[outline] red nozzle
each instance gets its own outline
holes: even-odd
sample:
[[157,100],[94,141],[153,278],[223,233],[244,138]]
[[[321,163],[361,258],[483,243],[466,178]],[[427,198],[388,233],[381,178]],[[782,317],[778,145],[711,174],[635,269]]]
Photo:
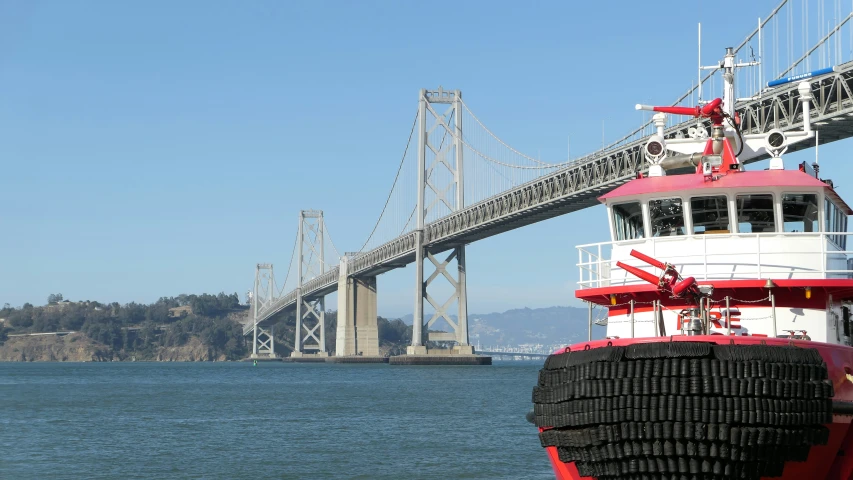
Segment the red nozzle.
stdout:
[[617,267],[621,268],[646,281],[654,285],[658,286],[660,279],[656,276],[652,274],[635,267],[625,264],[620,261],[617,263]]
[[662,270],[668,269],[665,263],[655,259],[640,252],[632,249],[630,255]]
[[635,107],[639,110],[646,110],[658,112],[689,116],[710,118],[714,124],[720,124],[723,118],[721,113],[717,111],[722,104],[722,99],[716,98],[703,106],[689,107],[682,107],[672,106],[668,107],[641,105],[639,104]]
[[702,115],[700,107],[679,107],[675,106],[667,107],[660,107],[656,106],[651,108],[652,111],[666,113],[698,117]]

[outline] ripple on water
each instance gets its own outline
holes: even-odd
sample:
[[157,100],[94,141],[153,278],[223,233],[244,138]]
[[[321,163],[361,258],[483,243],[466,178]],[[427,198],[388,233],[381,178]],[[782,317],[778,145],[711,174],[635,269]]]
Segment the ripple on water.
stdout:
[[393,367],[386,365],[261,364],[256,368],[247,363],[136,363],[0,363],[0,478],[30,479],[45,478],[129,479],[168,478],[241,479],[272,478],[378,478],[545,479],[554,477],[534,429],[525,419],[539,363],[508,362],[489,367]]

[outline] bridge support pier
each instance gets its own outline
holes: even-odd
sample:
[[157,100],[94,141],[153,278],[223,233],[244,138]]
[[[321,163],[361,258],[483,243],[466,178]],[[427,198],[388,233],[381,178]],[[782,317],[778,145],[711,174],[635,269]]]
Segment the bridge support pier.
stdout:
[[274,342],[273,338],[274,334],[273,326],[269,326],[269,331],[257,325],[254,326],[253,341],[253,352],[250,358],[254,359],[265,358],[277,359],[274,349]]
[[[465,260],[465,245],[454,248],[443,260],[426,250],[424,255],[416,255],[416,262],[427,260],[433,265],[434,271],[424,282],[423,277],[423,264],[416,266],[418,276],[417,281],[420,288],[416,298],[415,322],[413,326],[413,343],[407,349],[407,355],[425,355],[430,353],[427,347],[427,342],[456,342],[453,346],[435,353],[458,355],[474,355],[474,348],[469,343],[467,308],[466,271]],[[440,277],[443,277],[453,288],[453,293],[442,303],[429,294],[429,286]],[[428,332],[439,319],[443,319],[453,332]],[[429,321],[423,323],[423,298],[433,307],[434,312]],[[448,266],[454,259],[456,263],[456,278],[452,275]],[[456,321],[452,319],[450,309],[454,302],[457,306]]]
[[341,261],[338,288],[338,312],[336,342],[335,352],[337,357],[355,356],[380,358],[378,335],[377,310],[377,285],[375,276],[367,277],[348,277],[347,272],[347,262],[345,258]]
[[[296,325],[296,339],[295,348],[291,356],[297,358],[302,357],[307,354],[314,356],[320,356],[324,357],[328,356],[325,343],[325,302],[324,297],[310,300],[306,300],[301,294],[301,288],[297,294]],[[306,350],[314,350],[313,354],[306,352]]]

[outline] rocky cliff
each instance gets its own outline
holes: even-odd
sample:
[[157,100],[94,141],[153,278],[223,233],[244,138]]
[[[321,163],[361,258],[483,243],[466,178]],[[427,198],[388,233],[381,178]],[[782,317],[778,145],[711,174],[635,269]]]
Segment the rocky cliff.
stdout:
[[52,335],[16,337],[9,338],[0,348],[0,361],[60,361],[71,362],[126,361],[130,360],[147,361],[226,361],[225,355],[216,355],[198,338],[192,338],[184,345],[176,347],[159,347],[150,357],[139,354],[128,355],[123,352],[117,352],[107,346],[92,340],[79,332],[63,336]]
[[203,343],[199,338],[193,336],[185,345],[174,347],[160,347],[156,354],[156,357],[151,360],[159,361],[223,361],[227,359],[224,354],[215,356],[210,348]]
[[93,341],[81,333],[75,333],[64,336],[56,336],[52,335],[40,336],[11,337],[0,348],[0,361],[66,361],[75,362],[98,361],[109,361],[117,359],[110,348],[105,345]]

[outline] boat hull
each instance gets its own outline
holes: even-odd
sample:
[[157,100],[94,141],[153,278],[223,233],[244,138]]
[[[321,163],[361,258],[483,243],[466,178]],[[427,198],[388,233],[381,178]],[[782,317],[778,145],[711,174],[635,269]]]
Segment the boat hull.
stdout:
[[[745,345],[792,346],[815,349],[826,364],[828,379],[833,388],[832,404],[836,407],[842,407],[833,409],[832,422],[824,425],[829,429],[828,440],[825,445],[813,445],[809,451],[806,461],[790,461],[785,463],[783,475],[772,477],[760,477],[787,480],[806,479],[846,480],[853,478],[853,431],[850,427],[853,416],[848,414],[853,406],[853,363],[853,348],[845,346],[798,340],[746,337],[733,337],[718,335],[707,336],[691,336],[603,340],[579,343],[554,353],[574,352],[599,348],[608,346],[623,347],[641,343],[684,342],[699,342],[723,345]],[[560,460],[557,446],[547,446],[546,450],[553,467],[556,478],[562,480],[596,480],[591,476],[581,476],[575,462],[564,462]],[[540,428],[540,432],[549,428]]]

